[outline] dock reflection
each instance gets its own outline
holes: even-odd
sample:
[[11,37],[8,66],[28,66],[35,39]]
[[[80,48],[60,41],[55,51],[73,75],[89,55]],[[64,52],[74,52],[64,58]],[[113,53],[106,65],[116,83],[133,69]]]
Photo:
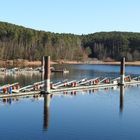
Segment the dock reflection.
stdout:
[[124,86],[120,86],[120,114],[122,114],[124,107]]
[[52,96],[52,94],[45,94],[44,97],[44,118],[43,127],[45,131],[47,131],[49,126],[49,111],[50,103]]
[[[50,104],[53,96],[54,97],[58,96],[61,97],[67,97],[71,98],[77,96],[86,95],[90,94],[88,95],[92,96],[90,95],[94,96],[96,94],[100,93],[100,90],[98,89],[94,89],[90,88],[92,89],[87,89],[76,91],[66,91],[58,93],[51,94],[47,94],[41,95],[43,94],[39,95],[41,94],[31,97],[33,96],[28,96],[23,98],[29,99],[28,98],[30,99],[30,97],[32,101],[38,100],[39,98],[44,99],[43,110],[42,117],[43,121],[42,126],[44,131],[48,131],[50,118]],[[119,99],[118,102],[118,109],[117,109],[119,113],[117,113],[121,116],[123,114],[124,108],[124,100],[125,88],[127,88],[127,85],[126,87],[122,86],[116,87],[117,89],[117,94],[118,92],[119,91],[118,97],[117,98]],[[0,99],[0,103],[7,104],[11,105],[13,103],[21,100],[23,97],[15,97],[13,98],[6,98]],[[114,90],[111,88],[109,89],[105,89],[105,93],[111,93],[106,91],[108,90]],[[100,96],[98,96],[99,97],[103,94],[100,94]],[[118,90],[119,87],[120,91]],[[96,95],[95,99],[97,97],[97,96]],[[116,98],[114,99],[116,100]]]

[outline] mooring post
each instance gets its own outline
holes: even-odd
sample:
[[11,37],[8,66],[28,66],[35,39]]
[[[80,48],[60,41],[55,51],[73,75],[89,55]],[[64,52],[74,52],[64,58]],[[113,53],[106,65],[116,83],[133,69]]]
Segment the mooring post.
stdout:
[[45,82],[44,85],[44,89],[45,93],[50,93],[50,56],[45,56],[44,59],[45,64],[44,65],[44,78]]
[[45,80],[44,79],[44,70],[45,66],[44,57],[43,55],[41,62],[41,81]]
[[121,60],[120,74],[120,85],[124,85],[125,83],[124,78],[125,80],[125,58],[124,56]]

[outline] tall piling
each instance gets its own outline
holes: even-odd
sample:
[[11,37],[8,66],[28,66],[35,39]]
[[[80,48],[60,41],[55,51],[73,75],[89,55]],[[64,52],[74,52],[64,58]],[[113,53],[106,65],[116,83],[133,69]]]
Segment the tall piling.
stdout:
[[45,63],[44,59],[45,59],[43,55],[41,62],[41,81],[45,80],[44,79],[44,73]]
[[45,61],[44,66],[44,82],[45,80],[44,85],[44,89],[45,93],[50,93],[50,56],[45,56],[44,59],[44,63]]
[[121,60],[120,73],[120,83],[118,84],[123,85],[125,84],[124,78],[125,80],[125,58],[124,56]]

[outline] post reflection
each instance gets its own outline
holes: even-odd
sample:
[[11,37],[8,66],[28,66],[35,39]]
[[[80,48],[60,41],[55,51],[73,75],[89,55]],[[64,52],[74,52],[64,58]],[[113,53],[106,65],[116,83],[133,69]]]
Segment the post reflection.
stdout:
[[48,128],[49,126],[49,111],[50,103],[52,96],[52,94],[45,94],[44,97],[44,122],[43,127],[46,132]]
[[120,86],[120,113],[122,113],[124,108],[124,86]]

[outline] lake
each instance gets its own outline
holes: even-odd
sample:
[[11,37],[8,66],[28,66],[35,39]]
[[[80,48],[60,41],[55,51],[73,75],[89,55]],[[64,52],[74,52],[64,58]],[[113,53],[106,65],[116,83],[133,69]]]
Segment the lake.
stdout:
[[[120,87],[95,90],[83,90],[76,92],[69,92],[66,94],[61,93],[56,95],[52,94],[41,96],[37,98],[31,97],[18,98],[10,99],[6,102],[1,99],[0,102],[0,140],[59,140],[103,140],[140,140],[140,132],[139,134],[140,126],[139,120],[140,118],[140,86],[134,85],[135,86],[124,87]],[[119,66],[111,65],[80,65],[62,65],[66,68],[70,70],[70,74],[61,74],[55,73],[51,75],[51,79],[56,82],[61,80],[68,79],[80,79],[85,78],[104,77],[106,76],[112,78],[119,76]],[[22,86],[30,84],[41,80],[41,74],[32,73],[25,75],[8,75],[0,77],[0,84],[17,82],[18,81]],[[140,75],[140,67],[136,66],[126,66],[126,75],[131,75],[134,77]],[[63,66],[55,66],[57,68]]]

